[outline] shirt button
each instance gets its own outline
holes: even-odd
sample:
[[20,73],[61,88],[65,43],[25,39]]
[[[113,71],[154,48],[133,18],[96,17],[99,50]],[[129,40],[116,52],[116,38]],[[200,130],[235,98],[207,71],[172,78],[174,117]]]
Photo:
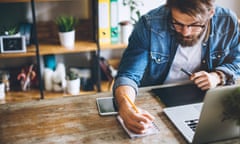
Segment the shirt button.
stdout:
[[207,62],[204,60],[201,62],[204,64]]
[[217,55],[218,58],[221,58],[221,55]]
[[162,60],[158,59],[156,60],[159,62]]

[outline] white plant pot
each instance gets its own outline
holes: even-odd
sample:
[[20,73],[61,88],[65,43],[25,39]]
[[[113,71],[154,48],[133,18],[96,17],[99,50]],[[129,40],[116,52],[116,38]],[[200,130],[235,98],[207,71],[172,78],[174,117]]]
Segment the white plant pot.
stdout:
[[67,80],[67,84],[66,89],[67,87],[67,93],[74,95],[78,95],[80,91],[80,78],[73,80]]
[[68,32],[59,32],[60,44],[64,47],[69,49],[73,49],[75,44],[75,30]]
[[5,98],[5,87],[4,83],[0,83],[0,100],[6,99]]

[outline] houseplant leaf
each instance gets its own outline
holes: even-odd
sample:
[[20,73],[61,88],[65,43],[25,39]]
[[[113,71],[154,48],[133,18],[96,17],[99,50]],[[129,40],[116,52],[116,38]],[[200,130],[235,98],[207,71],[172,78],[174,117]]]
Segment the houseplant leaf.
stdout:
[[78,22],[78,21],[75,17],[71,16],[62,15],[58,17],[57,17],[55,21],[56,25],[57,24],[59,32],[68,32],[74,30]]

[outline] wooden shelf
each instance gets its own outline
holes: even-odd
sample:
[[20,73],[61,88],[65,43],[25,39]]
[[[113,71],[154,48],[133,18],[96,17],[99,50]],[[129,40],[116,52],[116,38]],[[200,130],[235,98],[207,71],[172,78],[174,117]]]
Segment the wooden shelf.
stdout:
[[117,44],[108,44],[100,45],[100,49],[103,50],[110,50],[119,49],[123,49],[127,47],[127,45],[125,44],[119,43]]
[[96,44],[95,42],[85,41],[79,41],[75,43],[75,45],[74,49],[68,49],[61,46],[59,45],[61,44],[40,44],[39,47],[40,50],[39,51],[40,55],[55,54],[64,54],[68,53],[85,52],[96,51],[97,49]]
[[[40,100],[40,95],[39,90],[33,89],[32,90],[26,91],[11,91],[6,93],[6,96],[4,100],[0,100],[0,104],[15,103],[30,101],[36,100]],[[49,99],[62,97],[75,96],[62,92],[58,92],[44,91],[44,99]],[[106,92],[112,90],[108,88],[109,84],[107,81],[102,81],[101,84],[102,88],[102,92]],[[76,96],[88,95],[97,93],[97,91],[96,90],[90,91],[86,91],[80,90],[80,94]]]
[[[39,44],[39,53],[40,55],[57,54],[63,54],[81,52],[87,52],[96,51],[97,49],[96,43],[95,42],[87,41],[77,41],[75,44],[75,48],[73,49],[68,49],[61,46],[59,45],[61,44]],[[34,45],[32,45],[27,47],[27,52],[19,53],[2,53],[0,54],[0,58],[12,58],[23,57],[36,56],[36,50]],[[127,47],[127,45],[123,44],[109,44],[107,45],[101,45],[101,50],[122,49]]]
[[[39,90],[30,90],[28,91],[13,91],[6,93],[5,99],[4,100],[0,100],[0,104],[12,103],[16,103],[35,100],[40,100],[40,95]],[[44,94],[44,99],[58,98],[61,97],[74,96],[69,94],[61,92],[49,92],[45,91]],[[98,92],[94,91],[83,91],[81,90],[79,94],[79,96],[83,95],[94,94]]]
[[3,58],[12,58],[23,57],[36,56],[36,50],[34,45],[29,46],[27,48],[27,52],[15,53],[1,53],[0,55],[0,59]]
[[[0,3],[18,3],[27,2],[31,2],[31,0],[0,0]],[[51,2],[64,1],[74,1],[72,0],[35,0],[35,2]]]
[[11,3],[24,2],[30,2],[30,0],[0,0],[0,3]]
[[[75,43],[75,45],[74,49],[68,49],[61,46],[59,45],[61,44],[39,44],[39,53],[40,55],[57,54],[76,53],[77,52],[86,52],[95,51],[97,50],[96,43],[92,42],[84,41],[79,41]],[[10,58],[23,57],[36,56],[36,50],[34,45],[32,45],[27,47],[27,52],[19,53],[4,53],[0,54],[0,58]]]

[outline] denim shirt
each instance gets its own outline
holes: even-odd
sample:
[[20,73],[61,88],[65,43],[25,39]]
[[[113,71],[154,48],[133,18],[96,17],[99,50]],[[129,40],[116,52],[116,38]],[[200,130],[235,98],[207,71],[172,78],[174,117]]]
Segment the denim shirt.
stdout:
[[[175,32],[171,27],[171,16],[170,9],[165,6],[157,8],[142,16],[136,24],[132,33],[129,39],[129,44],[127,48],[124,52],[119,66],[119,70],[113,87],[113,92],[119,85],[128,85],[133,87],[137,94],[138,87],[143,86],[162,84],[166,78],[175,55],[178,43],[175,37]],[[230,10],[218,7],[215,7],[215,14],[210,20],[208,36],[206,36],[202,45],[201,66],[200,70],[204,70],[208,72],[219,70],[223,71],[228,77],[227,83],[232,85],[240,75],[240,46],[239,42],[240,34],[236,15]]]

